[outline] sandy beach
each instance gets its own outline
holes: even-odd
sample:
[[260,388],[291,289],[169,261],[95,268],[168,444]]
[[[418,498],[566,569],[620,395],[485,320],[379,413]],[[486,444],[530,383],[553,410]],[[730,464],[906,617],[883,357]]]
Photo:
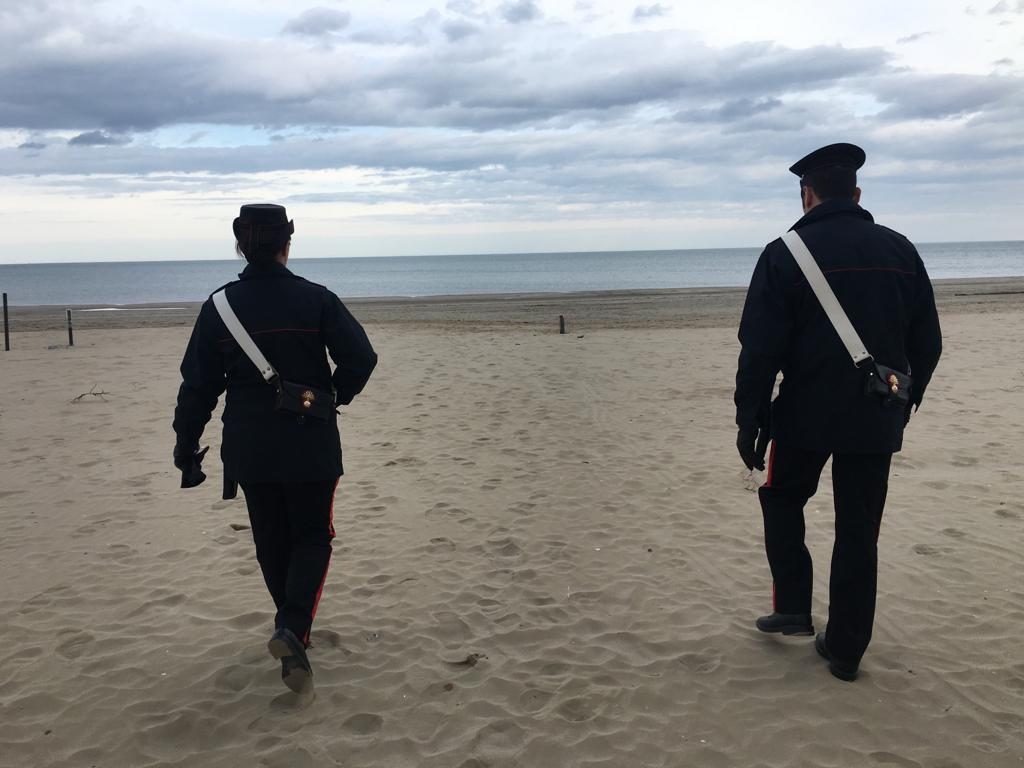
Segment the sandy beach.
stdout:
[[[923,409],[914,418],[894,469],[880,541],[879,604],[874,638],[855,685],[833,679],[807,639],[764,636],[752,621],[770,609],[770,580],[754,483],[735,456],[732,397],[742,290],[710,290],[352,301],[381,358],[367,391],[341,416],[346,472],[337,493],[335,554],[314,632],[315,698],[300,697],[285,690],[264,645],[272,627],[272,606],[259,575],[243,500],[220,501],[220,461],[207,459],[208,483],[184,492],[171,461],[171,415],[195,305],[146,312],[76,312],[76,347],[67,348],[62,308],[12,309],[13,351],[0,354],[0,583],[0,766],[77,768],[137,766],[463,768],[824,767],[997,768],[1024,766],[1024,467],[1019,448],[1024,425],[1024,280],[945,282],[936,287],[947,346]],[[824,629],[832,525],[828,471],[808,509],[808,544],[816,564],[814,619]],[[220,445],[218,412],[204,439],[214,457]],[[568,334],[558,335],[558,314],[568,320]]]

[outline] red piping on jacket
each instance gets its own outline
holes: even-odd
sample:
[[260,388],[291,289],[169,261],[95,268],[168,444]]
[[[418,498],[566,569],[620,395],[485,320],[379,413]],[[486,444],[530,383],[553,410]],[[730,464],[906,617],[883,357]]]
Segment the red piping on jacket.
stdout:
[[[249,336],[263,335],[273,333],[319,333],[319,329],[280,328],[275,329],[270,329],[266,330],[249,332]],[[233,340],[233,337],[230,336],[225,338],[220,339],[218,343],[221,343]]]

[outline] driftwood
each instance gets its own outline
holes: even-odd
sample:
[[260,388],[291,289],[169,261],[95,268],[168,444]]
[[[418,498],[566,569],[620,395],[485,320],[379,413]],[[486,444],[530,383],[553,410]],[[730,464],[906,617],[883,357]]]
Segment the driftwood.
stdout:
[[96,391],[96,384],[90,390],[90,391],[80,394],[71,401],[73,403],[81,402],[83,399],[91,396],[96,397],[106,402],[106,395],[112,394],[105,391]]

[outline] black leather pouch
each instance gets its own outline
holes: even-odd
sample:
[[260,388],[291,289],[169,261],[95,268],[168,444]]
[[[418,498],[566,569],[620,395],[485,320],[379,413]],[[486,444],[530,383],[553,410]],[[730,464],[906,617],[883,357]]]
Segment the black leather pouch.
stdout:
[[295,414],[299,416],[324,421],[328,421],[335,416],[335,396],[333,392],[315,388],[308,385],[278,379],[276,383],[277,391],[275,409]]
[[866,367],[866,395],[881,397],[886,405],[900,405],[905,407],[910,401],[912,386],[912,378],[907,374],[880,364],[870,361]]

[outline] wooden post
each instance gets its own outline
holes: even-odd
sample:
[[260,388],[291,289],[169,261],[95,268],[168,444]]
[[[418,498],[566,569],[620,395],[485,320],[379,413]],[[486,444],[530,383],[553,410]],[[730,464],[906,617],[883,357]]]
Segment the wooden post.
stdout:
[[10,349],[9,327],[8,320],[8,296],[5,291],[2,295],[3,313],[4,335],[5,351],[9,351]]
[[565,319],[563,315],[559,315],[559,333],[563,335],[566,333]]
[[72,347],[74,346],[74,341],[72,319],[72,311],[69,307],[66,311],[67,326],[69,342],[69,346]]

